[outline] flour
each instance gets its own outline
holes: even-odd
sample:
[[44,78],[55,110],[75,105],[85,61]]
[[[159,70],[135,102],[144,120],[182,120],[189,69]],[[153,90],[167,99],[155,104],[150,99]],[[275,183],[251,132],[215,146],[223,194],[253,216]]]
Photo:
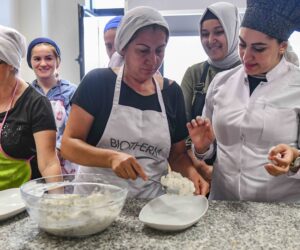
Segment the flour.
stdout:
[[180,195],[193,195],[194,191],[195,193],[195,188],[193,182],[188,179],[189,178],[184,177],[179,173],[171,171],[168,175],[164,176],[161,177],[161,184],[166,187],[167,187],[167,192],[168,194],[168,189],[174,190]]
[[38,208],[39,210],[39,215],[38,222],[40,228],[50,233],[61,236],[84,236],[103,231],[107,227],[115,220],[123,206],[122,202],[116,204],[110,197],[109,194],[93,193],[87,196],[83,196],[76,194],[52,194],[42,197]]

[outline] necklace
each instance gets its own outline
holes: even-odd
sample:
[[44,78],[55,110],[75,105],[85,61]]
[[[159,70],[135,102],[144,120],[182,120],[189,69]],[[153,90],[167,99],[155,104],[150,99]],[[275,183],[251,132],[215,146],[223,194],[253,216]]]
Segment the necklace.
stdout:
[[0,110],[1,110],[2,110],[1,106],[5,107],[4,108],[3,111],[0,111],[0,114],[1,113],[6,111],[6,114],[12,107],[14,98],[16,94],[17,88],[19,83],[18,80],[16,80],[15,87],[14,87],[12,95],[10,96],[10,100],[8,104],[5,104],[0,106]]

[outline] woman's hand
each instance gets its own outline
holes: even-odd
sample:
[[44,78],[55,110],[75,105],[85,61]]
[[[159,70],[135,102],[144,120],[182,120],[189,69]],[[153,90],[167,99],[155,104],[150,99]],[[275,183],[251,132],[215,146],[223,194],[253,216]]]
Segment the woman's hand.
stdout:
[[268,158],[271,162],[270,163],[265,165],[265,169],[269,172],[268,173],[274,176],[278,176],[287,173],[292,162],[298,157],[298,153],[297,149],[293,148],[288,145],[284,144],[280,144],[270,149],[269,153]]
[[189,168],[187,172],[186,177],[190,179],[194,184],[195,188],[195,195],[204,195],[204,196],[208,194],[209,190],[209,183],[206,181],[204,179],[197,171],[196,169],[192,167],[193,168]]
[[118,176],[125,179],[130,179],[135,180],[139,175],[143,180],[147,180],[148,178],[142,167],[134,156],[124,153],[120,152],[116,152],[112,157],[111,163],[111,167],[112,169],[116,174]]
[[201,154],[206,152],[208,149],[210,145],[214,140],[215,138],[211,124],[209,120],[210,119],[199,117],[201,116],[197,116],[195,120],[194,118],[191,122],[187,123],[187,127],[189,132],[190,137],[194,145],[197,152]]
[[195,194],[197,195],[201,194],[202,195],[206,195],[209,191],[209,185],[197,171],[187,153],[186,149],[186,145],[184,140],[181,141],[176,143],[172,145],[169,157],[169,162],[170,166],[173,171],[181,173],[181,175],[190,179],[194,184],[196,191],[195,189]]
[[206,164],[205,161],[200,160],[196,158],[196,157],[192,151],[193,150],[188,150],[187,152],[189,156],[192,161],[194,166],[196,169],[205,180],[210,184],[212,179],[212,176],[213,166],[209,165]]

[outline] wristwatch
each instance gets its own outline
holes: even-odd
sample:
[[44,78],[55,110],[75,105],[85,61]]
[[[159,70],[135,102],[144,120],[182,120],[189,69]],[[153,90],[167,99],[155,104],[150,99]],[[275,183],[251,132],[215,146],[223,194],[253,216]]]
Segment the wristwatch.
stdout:
[[289,170],[294,173],[297,173],[300,168],[300,157],[297,157],[290,165]]

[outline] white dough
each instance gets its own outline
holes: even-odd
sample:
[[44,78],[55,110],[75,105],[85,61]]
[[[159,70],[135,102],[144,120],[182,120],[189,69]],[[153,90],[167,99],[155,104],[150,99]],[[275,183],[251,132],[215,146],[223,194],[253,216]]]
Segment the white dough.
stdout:
[[174,190],[180,195],[193,195],[193,194],[195,191],[195,187],[192,181],[191,181],[187,178],[182,176],[180,173],[174,172],[173,171],[168,174],[169,175],[163,176],[161,178],[161,184],[166,187],[167,187],[167,192],[168,194],[168,190]]

